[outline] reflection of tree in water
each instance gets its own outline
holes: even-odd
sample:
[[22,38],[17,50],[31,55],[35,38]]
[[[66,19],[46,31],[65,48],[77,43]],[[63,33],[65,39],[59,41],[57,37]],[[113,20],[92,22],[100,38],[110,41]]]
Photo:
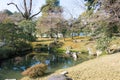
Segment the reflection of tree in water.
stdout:
[[49,54],[47,53],[37,53],[34,57],[34,58],[36,61],[40,61],[41,63],[45,63],[45,60],[49,59]]
[[26,59],[26,56],[22,57],[18,56],[16,57],[11,59],[5,60],[0,63],[1,64],[0,68],[3,69],[16,70],[21,70],[19,71],[24,70],[32,65],[30,64],[33,63],[32,58]]
[[[51,42],[49,45],[46,45],[42,44],[36,45],[36,46],[35,50],[36,48],[35,52],[37,52],[35,56],[34,55],[34,59],[36,59],[36,60],[41,62],[42,63],[47,63],[47,64],[51,63],[52,64],[63,60],[61,58],[59,61],[59,57],[62,57],[62,53],[61,55],[59,49],[63,44],[63,43],[56,40],[56,41]],[[47,51],[48,53],[45,52]],[[48,50],[46,50],[46,49],[47,49]],[[41,52],[42,52],[42,53],[41,54]]]
[[54,71],[58,69],[65,68],[75,65],[77,63],[73,63],[75,62],[70,58],[64,56],[66,55],[64,55],[62,50],[58,49],[63,45],[63,43],[58,41],[55,41],[49,44],[49,48],[48,50],[48,45],[42,45],[40,44],[36,46],[36,49],[38,49],[42,47],[42,48],[46,48],[41,50],[46,50],[47,48],[47,51],[43,52],[45,51],[40,52],[42,51],[38,52],[34,52],[30,53],[25,56],[21,57],[20,56],[4,61],[1,63],[1,67],[0,68],[2,69],[6,69],[4,68],[11,70],[22,71],[30,67],[36,65],[34,64],[45,63],[48,65],[48,71]]
[[50,66],[54,66],[55,65],[56,66],[58,64],[62,64],[67,63],[69,59],[66,57],[60,55],[56,55],[58,54],[53,52],[51,53],[37,53],[34,57],[35,60],[40,62],[43,63],[44,63]]
[[14,69],[24,70],[29,67],[30,67],[32,62],[32,58],[27,58],[26,60],[26,57],[21,57],[22,60],[16,64],[14,64]]
[[11,69],[13,64],[13,60],[6,61],[6,59],[3,63],[1,60],[0,65],[1,65],[0,68],[3,69]]
[[0,68],[3,69],[7,69],[11,70],[22,71],[36,64],[43,63],[45,63],[49,65],[49,68],[51,66],[52,67],[56,66],[58,64],[65,64],[63,63],[67,62],[68,59],[63,57],[57,56],[57,57],[52,54],[46,53],[37,53],[36,55],[31,57],[32,56],[25,55],[27,56],[21,57],[20,56],[7,60],[1,62],[1,64],[0,62],[1,66]]

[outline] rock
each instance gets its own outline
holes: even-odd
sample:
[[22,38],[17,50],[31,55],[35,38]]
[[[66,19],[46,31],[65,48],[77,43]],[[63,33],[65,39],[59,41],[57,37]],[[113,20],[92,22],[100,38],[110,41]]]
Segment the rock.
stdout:
[[76,61],[78,57],[77,58],[77,54],[78,53],[74,52],[72,54],[73,59]]
[[69,73],[66,71],[62,71],[64,72],[59,73],[65,75]]
[[47,79],[50,80],[72,80],[72,79],[65,75],[69,73],[66,71],[63,72],[57,75],[54,75]]
[[72,80],[72,79],[62,74],[58,74],[60,75],[55,75],[51,76],[48,80]]

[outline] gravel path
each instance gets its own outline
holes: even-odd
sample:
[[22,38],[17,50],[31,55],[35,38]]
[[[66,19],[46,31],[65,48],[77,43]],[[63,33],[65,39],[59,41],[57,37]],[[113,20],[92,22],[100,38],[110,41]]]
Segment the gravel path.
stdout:
[[70,68],[64,69],[59,70],[52,74],[46,77],[42,77],[37,79],[30,79],[27,77],[25,77],[21,80],[47,80],[50,76],[58,74],[62,72],[63,71],[68,71],[69,74],[67,75],[70,77],[74,80],[120,80],[120,53],[115,53],[117,54],[108,55],[96,58],[97,59],[90,60],[82,63]]

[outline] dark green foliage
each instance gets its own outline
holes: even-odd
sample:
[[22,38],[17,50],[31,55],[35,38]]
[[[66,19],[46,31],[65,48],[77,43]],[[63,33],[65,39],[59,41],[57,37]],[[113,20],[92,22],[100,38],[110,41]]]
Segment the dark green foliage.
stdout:
[[16,55],[23,55],[18,53],[20,52],[24,52],[32,49],[32,46],[28,43],[21,41],[17,42],[14,42],[14,45],[10,44],[9,45],[7,44],[4,46],[0,47],[0,59],[6,59],[4,58],[14,57]]
[[60,0],[57,0],[54,4],[55,6],[59,6],[60,4]]
[[8,58],[12,56],[15,52],[15,48],[14,50],[13,48],[8,46],[3,46],[5,47],[0,48],[0,59]]
[[98,24],[100,27],[96,30],[96,34],[100,36],[99,37],[97,40],[97,49],[99,50],[106,51],[110,45],[110,43],[112,39],[113,35],[112,35],[114,30],[112,25],[110,25],[110,23],[103,20],[104,21],[99,22]]
[[50,50],[51,51],[49,52],[58,53],[59,48],[62,47],[63,43],[63,42],[56,41],[54,42],[53,42],[49,44]]
[[106,36],[103,37],[99,38],[97,41],[97,49],[99,50],[106,51],[110,45],[111,40],[112,39]]
[[21,26],[18,26],[11,22],[1,23],[0,26],[0,42],[5,43],[5,45],[3,46],[1,46],[0,52],[1,52],[0,54],[1,58],[7,58],[13,55],[13,56],[16,55],[16,52],[29,50],[32,49],[31,44],[30,46],[29,41],[32,41],[36,39],[37,38],[33,35],[35,31],[35,27],[33,23],[31,22],[33,21],[29,22],[25,21],[27,22],[23,24],[21,28]]
[[15,24],[10,22],[8,23],[1,23],[0,26],[0,37],[2,41],[5,41],[5,43],[10,45],[14,46],[16,42],[21,41],[34,41],[36,39],[35,34],[35,23],[31,21],[26,22],[28,21],[22,21],[20,24],[20,26],[15,25]]
[[83,54],[88,54],[88,51],[86,50],[81,50],[80,52]]
[[88,2],[86,4],[88,10],[91,10],[93,6],[93,4],[95,0],[83,0]]
[[87,3],[85,4],[87,7],[88,12],[89,10],[97,8],[95,7],[98,6],[99,2],[98,4],[98,0],[83,0]]
[[50,48],[60,48],[63,44],[63,42],[55,41],[57,42],[53,42],[49,44]]
[[48,52],[48,45],[41,44],[37,44],[34,49],[35,52]]
[[46,12],[51,12],[55,13],[62,12],[62,9],[60,5],[59,4],[59,0],[46,0],[46,4],[47,4],[49,5],[42,9],[44,10],[41,11]]
[[36,36],[35,31],[36,31],[35,27],[35,25],[36,27],[35,22],[27,20],[24,20],[20,22],[19,25],[19,26],[21,30],[21,34],[18,36],[26,40],[31,41],[35,41],[36,39],[36,38],[35,34]]
[[6,9],[2,12],[9,15],[13,15],[13,13],[7,9]]
[[15,47],[16,51],[25,51],[33,49],[32,48],[31,44],[24,41],[19,41],[15,43]]
[[16,32],[17,30],[16,24],[15,26],[13,23],[1,23],[0,26],[0,37],[3,42],[5,40],[6,43],[11,44],[14,42],[17,37],[18,37]]
[[46,0],[47,5],[48,4],[51,4],[57,6],[59,6],[60,3],[59,0]]

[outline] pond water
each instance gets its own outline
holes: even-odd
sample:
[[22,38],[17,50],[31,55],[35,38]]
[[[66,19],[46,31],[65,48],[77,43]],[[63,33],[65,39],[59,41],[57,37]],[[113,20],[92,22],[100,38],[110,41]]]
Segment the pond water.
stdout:
[[[21,72],[32,66],[36,64],[38,64],[42,62],[46,63],[47,65],[48,63],[48,68],[47,72],[54,72],[56,70],[70,67],[82,62],[86,60],[87,60],[87,59],[86,55],[81,54],[82,56],[80,59],[79,57],[77,61],[75,61],[71,58],[67,58],[53,55],[49,56],[48,57],[49,53],[36,53],[38,54],[34,53],[31,54],[37,54],[35,55],[30,55],[31,53],[27,54],[29,55],[24,56],[18,56],[14,58],[5,60],[4,61],[0,61],[0,78],[1,78],[0,80],[2,79],[11,78],[21,78],[22,76],[21,77]],[[2,73],[5,73],[6,75],[5,77]],[[12,75],[10,74],[9,71],[12,73],[14,74]],[[16,76],[17,74],[19,76]],[[16,75],[14,75],[15,73]]]

